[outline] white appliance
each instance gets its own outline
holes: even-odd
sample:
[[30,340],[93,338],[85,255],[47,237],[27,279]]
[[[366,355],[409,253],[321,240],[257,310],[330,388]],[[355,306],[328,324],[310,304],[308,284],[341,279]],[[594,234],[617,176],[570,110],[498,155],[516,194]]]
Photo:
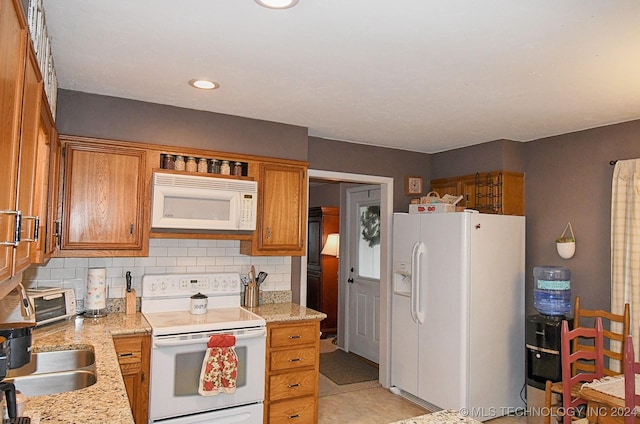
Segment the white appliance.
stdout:
[[151,228],[178,229],[227,230],[253,231],[256,227],[257,203],[257,182],[232,178],[224,178],[205,176],[184,175],[169,173],[153,173],[153,191]]
[[[37,288],[30,288],[25,291],[35,312],[35,325],[39,326],[70,318],[76,316],[76,310],[75,291],[72,289],[66,289],[54,287],[41,287]],[[3,298],[0,302],[0,322],[19,322],[24,321],[22,303],[22,295],[17,291],[12,291]]]
[[520,396],[525,382],[524,290],[525,268],[525,218],[521,216],[491,215],[469,211],[456,213],[410,214],[395,213],[393,225],[393,280],[391,342],[391,380],[392,390],[418,399],[430,407],[460,410],[467,407],[468,414],[481,421],[511,413],[525,406]]
[[[241,283],[239,273],[221,273],[217,274],[186,274],[144,275],[142,281],[141,311],[152,328],[149,415],[149,423],[223,423],[263,424],[263,412],[266,342],[266,323],[264,319],[240,306]],[[237,387],[234,393],[223,393],[213,396],[198,395],[198,384],[209,338],[216,334],[230,334],[236,337],[235,349],[238,359]],[[201,293],[208,296],[208,313],[195,315],[190,313],[191,295]]]

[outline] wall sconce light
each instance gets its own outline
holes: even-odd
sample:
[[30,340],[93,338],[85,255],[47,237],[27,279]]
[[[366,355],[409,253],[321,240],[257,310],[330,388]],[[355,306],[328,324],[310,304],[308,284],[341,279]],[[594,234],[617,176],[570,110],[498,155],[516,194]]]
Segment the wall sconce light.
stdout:
[[322,255],[327,255],[334,256],[339,259],[339,233],[330,233],[327,237],[325,244],[321,252]]

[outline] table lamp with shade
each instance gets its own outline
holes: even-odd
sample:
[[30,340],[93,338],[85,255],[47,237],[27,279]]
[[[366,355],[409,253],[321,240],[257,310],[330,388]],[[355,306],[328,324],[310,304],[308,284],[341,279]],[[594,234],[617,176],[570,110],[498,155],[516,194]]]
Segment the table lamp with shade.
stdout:
[[327,255],[334,256],[339,259],[339,233],[330,233],[327,237],[325,244],[321,252],[322,255]]

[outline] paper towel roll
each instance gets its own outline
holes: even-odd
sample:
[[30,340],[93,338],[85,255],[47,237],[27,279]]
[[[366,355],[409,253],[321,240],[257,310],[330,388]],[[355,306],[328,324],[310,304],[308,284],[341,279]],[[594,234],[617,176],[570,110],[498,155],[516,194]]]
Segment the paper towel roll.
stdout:
[[106,308],[106,268],[88,268],[87,285],[85,300],[85,310],[98,310]]

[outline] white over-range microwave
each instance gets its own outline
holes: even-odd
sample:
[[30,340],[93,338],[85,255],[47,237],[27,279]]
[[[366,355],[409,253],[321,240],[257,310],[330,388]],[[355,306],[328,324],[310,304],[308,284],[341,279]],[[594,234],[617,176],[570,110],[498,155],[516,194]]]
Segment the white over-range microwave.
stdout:
[[151,227],[158,229],[236,230],[241,231],[253,231],[256,227],[257,201],[257,183],[253,181],[205,176],[184,175],[167,173],[154,173],[153,178]]

